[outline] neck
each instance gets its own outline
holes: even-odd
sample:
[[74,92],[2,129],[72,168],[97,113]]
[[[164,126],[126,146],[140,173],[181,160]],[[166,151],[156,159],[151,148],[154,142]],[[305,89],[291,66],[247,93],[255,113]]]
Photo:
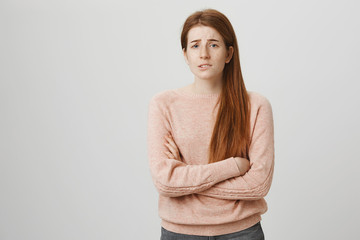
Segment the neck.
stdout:
[[222,81],[220,80],[216,81],[212,81],[196,79],[195,80],[191,85],[191,91],[195,93],[214,94],[220,93],[222,89]]

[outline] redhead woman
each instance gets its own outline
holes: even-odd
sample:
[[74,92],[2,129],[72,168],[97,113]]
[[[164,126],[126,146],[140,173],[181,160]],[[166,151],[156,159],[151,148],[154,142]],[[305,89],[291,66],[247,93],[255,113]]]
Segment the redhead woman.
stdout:
[[191,14],[184,23],[181,35],[181,42],[184,58],[194,76],[194,83],[179,88],[164,90],[155,94],[149,102],[147,143],[150,171],[155,188],[159,194],[158,209],[161,220],[161,240],[174,240],[178,239],[189,240],[213,239],[222,240],[258,240],[265,239],[261,224],[262,216],[268,209],[265,198],[270,188],[274,170],[274,129],[272,109],[269,99],[257,92],[246,90],[240,67],[238,44],[233,27],[225,15],[215,9],[207,9]]

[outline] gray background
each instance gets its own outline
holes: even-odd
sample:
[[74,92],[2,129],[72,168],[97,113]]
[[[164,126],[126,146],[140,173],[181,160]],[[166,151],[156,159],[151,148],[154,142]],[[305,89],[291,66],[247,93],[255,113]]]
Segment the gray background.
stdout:
[[358,1],[278,1],[126,1],[95,0],[89,1],[1,0],[0,5],[0,132],[0,240],[47,239],[160,239],[160,225],[157,204],[158,194],[152,182],[148,166],[146,139],[148,101],[156,93],[163,90],[185,86],[193,81],[193,76],[183,58],[179,39],[182,25],[188,15],[203,8],[212,7],[224,13],[232,23],[238,38],[242,71],[247,89],[261,93],[269,99],[273,108],[275,131],[275,172],[271,189],[266,198],[269,210],[264,214],[262,224],[267,240],[292,239],[353,239],[358,236],[359,210],[359,111],[360,25]]

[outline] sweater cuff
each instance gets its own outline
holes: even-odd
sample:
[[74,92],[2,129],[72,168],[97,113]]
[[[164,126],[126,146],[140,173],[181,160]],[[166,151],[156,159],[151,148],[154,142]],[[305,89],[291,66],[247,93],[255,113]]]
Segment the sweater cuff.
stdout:
[[213,180],[213,181],[218,182],[220,182],[230,178],[239,176],[242,174],[241,173],[237,165],[236,161],[234,157],[231,157],[224,160],[213,163],[211,163],[216,165],[218,166],[214,167],[214,173],[212,174]]

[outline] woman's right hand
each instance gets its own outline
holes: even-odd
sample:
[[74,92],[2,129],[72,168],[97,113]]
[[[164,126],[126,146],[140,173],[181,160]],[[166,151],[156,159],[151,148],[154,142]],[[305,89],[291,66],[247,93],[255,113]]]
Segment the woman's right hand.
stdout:
[[241,173],[240,175],[244,175],[250,168],[250,161],[248,159],[239,157],[234,157],[238,166],[239,169]]

